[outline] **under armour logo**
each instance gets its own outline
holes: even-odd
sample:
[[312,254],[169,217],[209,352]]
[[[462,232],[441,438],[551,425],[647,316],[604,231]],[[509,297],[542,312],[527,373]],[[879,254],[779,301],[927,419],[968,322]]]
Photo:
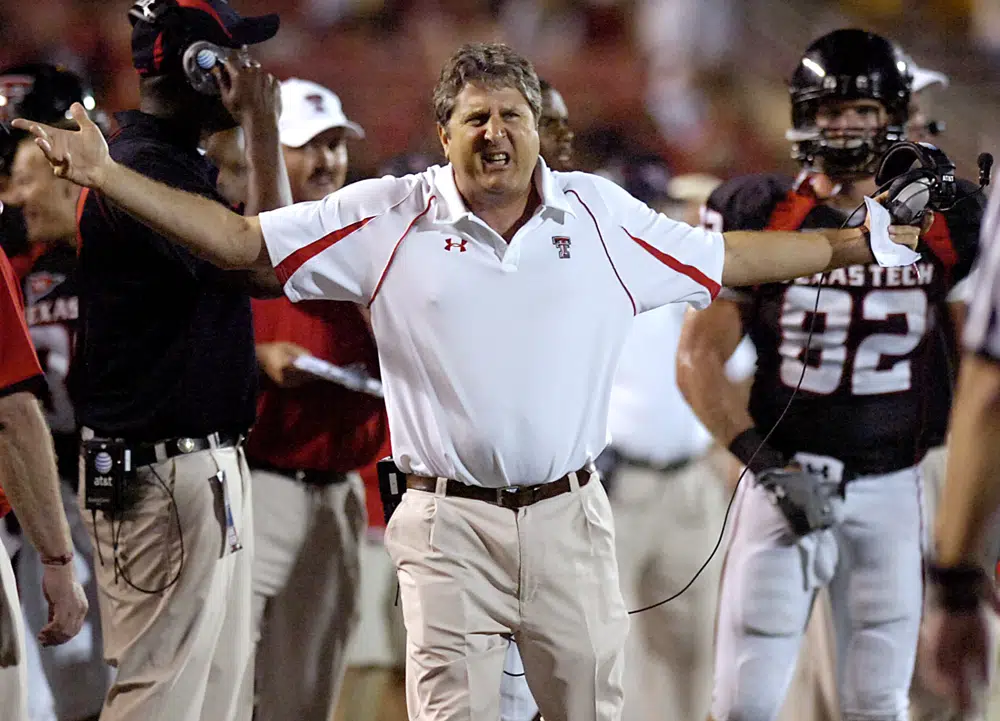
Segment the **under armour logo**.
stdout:
[[567,237],[556,236],[552,238],[552,244],[558,248],[558,257],[561,259],[566,259],[570,258],[570,250],[571,240]]
[[311,94],[304,97],[306,101],[312,104],[314,112],[320,114],[325,112],[325,106],[324,97],[319,94]]
[[456,241],[448,238],[445,242],[445,250],[450,251],[456,247],[460,252],[465,252],[466,248],[467,240]]

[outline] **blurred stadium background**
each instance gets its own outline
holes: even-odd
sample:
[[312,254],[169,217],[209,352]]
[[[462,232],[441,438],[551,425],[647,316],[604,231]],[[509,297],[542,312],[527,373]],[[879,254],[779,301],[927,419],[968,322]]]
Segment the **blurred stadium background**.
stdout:
[[[705,171],[722,177],[766,169],[794,171],[783,135],[790,119],[784,83],[803,48],[814,38],[836,27],[857,26],[877,31],[902,44],[920,66],[945,72],[953,81],[949,90],[932,89],[931,114],[948,125],[944,146],[966,176],[973,176],[976,153],[998,147],[1000,96],[1000,3],[995,0],[239,0],[235,5],[245,14],[279,11],[283,27],[275,39],[258,48],[261,61],[280,78],[301,75],[331,87],[342,96],[347,113],[366,128],[369,140],[352,147],[353,177],[372,175],[390,156],[414,151],[438,152],[428,97],[443,59],[463,41],[504,40],[533,59],[540,72],[565,95],[577,135],[581,169],[606,167],[622,156],[651,153],[665,157],[674,173]],[[136,105],[138,84],[129,63],[128,0],[1,0],[0,66],[30,60],[62,63],[90,78],[105,109],[115,111]]]

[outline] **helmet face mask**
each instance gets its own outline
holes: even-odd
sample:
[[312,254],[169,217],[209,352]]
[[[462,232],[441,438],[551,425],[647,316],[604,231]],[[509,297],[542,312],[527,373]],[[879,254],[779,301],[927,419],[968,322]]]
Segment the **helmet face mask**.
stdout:
[[[789,87],[792,104],[792,128],[785,136],[793,143],[792,157],[804,165],[838,179],[854,179],[872,175],[882,155],[891,144],[903,138],[909,110],[911,76],[905,57],[887,40],[871,33],[851,29],[836,31],[820,38],[807,49],[793,75]],[[821,128],[816,115],[832,106],[850,101],[875,101],[885,110],[879,127],[852,133]]]

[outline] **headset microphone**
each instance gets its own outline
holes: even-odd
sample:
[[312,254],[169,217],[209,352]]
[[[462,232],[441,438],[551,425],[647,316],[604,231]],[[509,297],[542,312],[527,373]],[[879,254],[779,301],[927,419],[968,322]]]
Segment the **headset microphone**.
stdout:
[[978,181],[980,186],[984,187],[990,183],[991,175],[991,171],[994,161],[993,155],[987,152],[979,154],[977,160],[977,164],[979,171],[979,177]]

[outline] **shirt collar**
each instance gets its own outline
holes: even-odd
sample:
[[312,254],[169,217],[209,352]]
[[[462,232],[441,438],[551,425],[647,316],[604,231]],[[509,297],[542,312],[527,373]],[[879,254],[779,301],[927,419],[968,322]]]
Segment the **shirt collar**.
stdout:
[[[453,224],[459,221],[473,216],[466,206],[456,186],[453,168],[450,163],[435,169],[434,184],[439,201],[436,212],[436,223]],[[553,172],[548,168],[540,155],[532,178],[540,196],[542,208],[555,210],[576,218],[575,214],[555,180]]]

